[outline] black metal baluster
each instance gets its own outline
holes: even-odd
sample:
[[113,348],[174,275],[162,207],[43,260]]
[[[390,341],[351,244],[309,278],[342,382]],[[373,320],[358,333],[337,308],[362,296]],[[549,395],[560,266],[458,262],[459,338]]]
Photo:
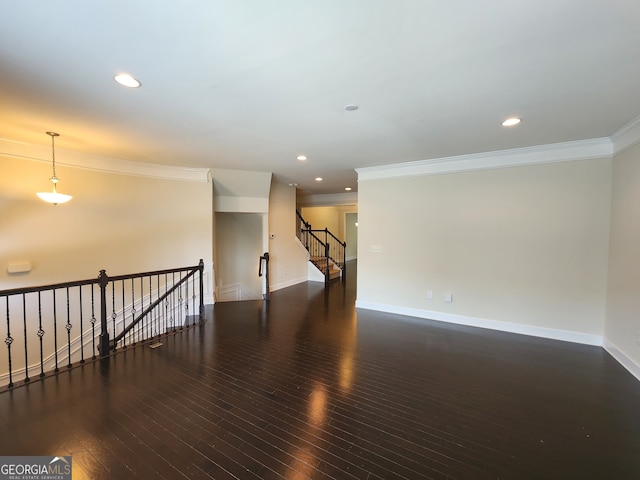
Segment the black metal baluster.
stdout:
[[[158,312],[158,317],[159,333],[161,337],[166,332],[166,318],[164,315],[164,311],[162,307],[163,302],[160,302],[156,308]],[[164,288],[164,293],[159,289],[158,291],[157,300],[166,293],[166,285],[163,284]],[[160,288],[160,275],[158,275],[158,285]]]
[[190,279],[186,278],[185,285],[186,290],[185,295],[185,318],[183,323],[184,325],[188,325],[189,311],[189,280]]
[[175,327],[173,319],[174,315],[173,314],[173,308],[175,301],[175,291],[172,291],[170,295],[167,299],[168,322],[168,327],[171,332],[175,332]]
[[[153,308],[149,313],[150,321],[151,338],[153,338],[157,335],[158,331],[157,326],[157,315],[156,317],[157,309]],[[149,295],[150,304],[153,304],[152,285],[152,276],[149,276],[150,297]]]
[[[168,311],[169,303],[169,297],[165,297],[164,302],[164,311],[163,315],[164,321],[164,333],[167,334],[169,333],[169,309]],[[166,294],[169,290],[169,279],[166,273],[164,275],[164,293]]]
[[82,284],[79,287],[79,293],[80,315],[79,319],[80,323],[80,352],[81,356],[80,363],[83,364],[85,363],[84,354],[84,338],[83,315],[83,311],[82,288]]
[[[152,278],[153,277],[149,276],[149,304],[150,308],[153,303],[152,290]],[[153,338],[153,318],[151,314],[151,319],[148,323],[148,339]]]
[[[152,317],[153,321],[154,331],[153,337],[159,336],[159,319],[157,306],[153,308]],[[157,299],[160,293],[156,291],[155,298]]]
[[[180,326],[180,330],[182,330],[184,325],[184,323],[181,318],[183,309],[182,310],[183,300],[183,294],[182,296],[183,289],[183,285],[181,284],[178,289],[179,291],[178,305],[179,309],[178,314],[178,321]],[[180,276],[179,274],[180,281],[182,281],[182,272],[180,272]]]
[[[123,278],[122,283],[122,318],[123,328],[127,327],[126,326],[126,322],[125,295],[125,281]],[[127,336],[123,337],[123,348],[125,349],[127,348],[126,337]]]
[[41,378],[45,376],[44,369],[44,365],[43,342],[43,336],[46,334],[42,327],[42,312],[41,295],[41,291],[38,291],[38,310],[39,326],[37,334],[39,338],[40,348],[40,372],[39,377]]
[[[162,332],[161,317],[159,309],[157,307],[154,309],[157,313],[156,328],[156,334],[159,338]],[[160,298],[161,294],[160,287],[160,274],[156,275],[156,286],[157,284],[156,298]]]
[[[143,280],[140,276],[140,284],[138,294],[137,292],[138,297],[137,301],[141,305],[137,313],[140,315],[144,310],[144,293]],[[137,322],[138,342],[142,342],[144,339],[144,321],[145,320],[141,319]]]
[[[170,323],[171,329],[175,331],[176,330],[175,319],[175,289],[172,293],[171,298],[171,310]],[[172,272],[172,289],[175,285],[175,272]]]
[[[112,297],[112,316],[111,314],[112,322],[112,326],[113,338],[115,339],[117,335],[116,326],[116,320],[117,316],[115,310],[115,281],[111,281]],[[117,349],[117,345],[116,344],[114,340],[113,352]]]
[[95,312],[95,297],[94,284],[91,284],[91,312],[92,316],[90,321],[91,325],[92,335],[92,359],[95,360],[96,358],[96,348],[95,341],[96,337],[95,330],[96,319]]
[[[171,331],[170,320],[170,304],[169,295],[165,300],[165,330],[167,333]],[[168,292],[170,288],[171,288],[169,283],[168,274],[165,273],[165,292]]]
[[[131,299],[132,305],[131,309],[132,319],[132,324],[135,319],[135,315],[136,311],[135,306],[135,297],[134,278],[131,278]],[[135,345],[136,343],[136,330],[140,331],[138,330],[140,329],[135,328],[133,329],[132,330],[132,344]]]
[[[196,296],[195,277],[195,273],[191,275],[192,285],[192,310],[193,314],[192,314],[195,318],[196,307]],[[194,320],[194,325],[195,323],[195,319]]]
[[[144,305],[144,297],[145,299],[144,290],[144,281],[143,277],[140,277],[140,284],[141,288],[140,292],[141,302],[141,312],[145,312]],[[145,331],[145,321],[143,318],[140,323],[139,321],[140,327],[140,341],[144,341]]]
[[67,322],[65,326],[67,331],[68,363],[67,368],[72,368],[71,357],[71,333],[72,325],[70,322],[70,305],[69,290],[69,286],[66,289],[67,313]]
[[28,343],[27,328],[26,303],[26,294],[24,293],[22,294],[23,312],[23,320],[24,340],[25,376],[24,382],[28,383],[30,380],[28,373],[29,369],[28,354],[28,348],[27,341]]
[[159,336],[159,321],[158,310],[156,306],[151,313],[152,318],[152,322],[154,329],[153,338]]
[[55,365],[54,372],[59,372],[58,359],[58,347],[57,336],[58,338],[57,331],[57,318],[56,295],[56,289],[52,289],[53,299],[53,304],[54,336],[54,351]]
[[14,386],[13,381],[12,363],[11,346],[14,340],[11,335],[10,322],[10,316],[9,297],[7,296],[5,297],[6,303],[6,314],[7,332],[7,336],[5,340],[5,344],[7,345],[8,353],[9,382],[8,387],[11,388]]

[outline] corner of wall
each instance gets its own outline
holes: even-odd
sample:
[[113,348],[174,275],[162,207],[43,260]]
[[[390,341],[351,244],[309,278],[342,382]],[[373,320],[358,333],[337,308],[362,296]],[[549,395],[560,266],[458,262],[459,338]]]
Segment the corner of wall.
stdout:
[[615,345],[612,342],[605,338],[603,347],[608,353],[635,377],[640,381],[640,365],[637,364]]

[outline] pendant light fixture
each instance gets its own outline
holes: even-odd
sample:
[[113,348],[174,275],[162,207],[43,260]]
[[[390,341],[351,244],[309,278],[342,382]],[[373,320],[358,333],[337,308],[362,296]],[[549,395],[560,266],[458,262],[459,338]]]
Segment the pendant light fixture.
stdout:
[[59,136],[59,134],[54,132],[45,132],[51,136],[52,148],[52,160],[53,174],[50,179],[53,184],[53,188],[52,192],[37,192],[38,197],[45,201],[54,205],[67,202],[72,199],[72,196],[64,194],[58,193],[56,187],[59,180],[56,175],[55,166],[55,147],[54,143],[55,137]]

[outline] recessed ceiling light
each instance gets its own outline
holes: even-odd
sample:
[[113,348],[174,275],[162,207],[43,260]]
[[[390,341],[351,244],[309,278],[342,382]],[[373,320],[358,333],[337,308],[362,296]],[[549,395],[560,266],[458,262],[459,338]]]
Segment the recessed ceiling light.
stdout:
[[113,77],[115,81],[121,85],[131,88],[137,88],[141,86],[141,82],[136,79],[130,75],[126,73],[120,73]]
[[323,181],[323,178],[321,177],[317,177],[316,176],[315,181],[319,182]]
[[502,122],[502,126],[508,127],[510,126],[514,126],[520,123],[521,123],[521,119],[516,117],[511,117],[513,118],[509,118]]
[[305,161],[307,160],[307,156],[303,155],[299,155],[295,158],[297,158],[297,160],[301,161]]
[[350,191],[353,189],[350,187],[345,187],[345,191]]
[[359,106],[354,104],[349,104],[344,107],[346,112],[347,111],[350,112],[355,111],[359,109]]

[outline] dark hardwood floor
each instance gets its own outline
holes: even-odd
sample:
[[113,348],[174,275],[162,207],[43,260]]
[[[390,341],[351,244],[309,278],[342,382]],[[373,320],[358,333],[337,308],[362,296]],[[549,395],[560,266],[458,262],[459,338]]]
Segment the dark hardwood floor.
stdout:
[[162,348],[140,347],[0,394],[0,455],[73,455],[74,478],[109,479],[229,479],[423,479],[640,479],[640,383],[600,348],[439,323],[355,309],[355,265],[351,265],[346,283],[333,283],[326,291],[321,284],[307,283],[272,293],[269,303],[259,301],[219,303],[208,311],[208,323],[162,339]]

